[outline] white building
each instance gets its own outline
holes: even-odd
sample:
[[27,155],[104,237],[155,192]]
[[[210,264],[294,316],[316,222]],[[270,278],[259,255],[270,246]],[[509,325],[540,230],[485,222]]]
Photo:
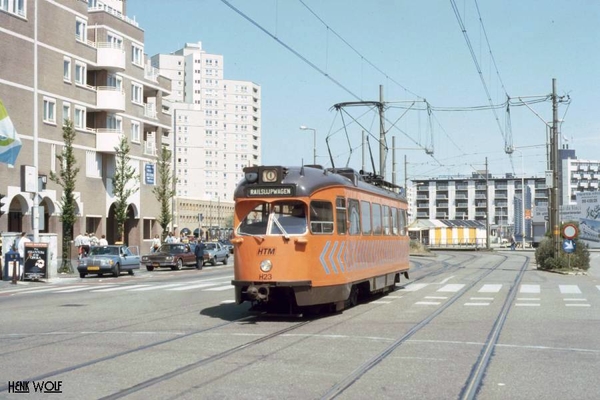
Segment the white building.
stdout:
[[175,158],[174,166],[178,180],[176,186],[177,202],[174,225],[181,229],[185,227],[191,230],[198,226],[199,213],[212,218],[202,221],[201,226],[226,226],[233,211],[233,191],[243,176],[242,169],[247,166],[260,164],[261,134],[261,87],[251,81],[224,80],[224,68],[223,55],[208,54],[199,43],[187,43],[185,47],[170,54],[158,54],[152,57],[152,66],[159,69],[161,74],[172,79],[172,94],[167,98],[172,102]]

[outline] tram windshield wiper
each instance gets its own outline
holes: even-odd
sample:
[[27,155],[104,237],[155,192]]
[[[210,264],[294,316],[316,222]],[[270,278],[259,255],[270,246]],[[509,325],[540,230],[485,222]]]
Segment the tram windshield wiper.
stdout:
[[289,240],[289,235],[283,227],[281,223],[279,222],[278,218],[274,213],[273,216],[273,221],[278,228],[281,232],[283,234],[284,238]]

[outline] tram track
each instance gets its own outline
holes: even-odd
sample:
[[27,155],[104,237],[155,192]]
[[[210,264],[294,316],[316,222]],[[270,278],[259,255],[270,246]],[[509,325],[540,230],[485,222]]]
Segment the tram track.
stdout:
[[[336,398],[353,385],[414,335],[423,329],[458,301],[471,289],[485,278],[504,264],[508,257],[502,255],[502,259],[485,272],[461,289],[444,304],[419,322],[377,354],[347,375],[329,389],[325,394],[319,397],[323,400]],[[487,367],[490,361],[493,349],[497,341],[513,301],[516,295],[518,286],[529,264],[529,259],[526,259],[521,266],[507,297],[501,311],[496,318],[492,328],[477,360],[474,364],[460,394],[460,399],[473,399],[479,389]],[[432,272],[428,277],[435,276]]]

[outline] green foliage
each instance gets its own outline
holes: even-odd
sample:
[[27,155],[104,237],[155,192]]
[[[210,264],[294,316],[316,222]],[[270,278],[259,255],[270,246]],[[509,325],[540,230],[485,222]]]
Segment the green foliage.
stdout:
[[170,206],[175,192],[173,188],[173,177],[171,170],[170,158],[172,153],[166,147],[162,147],[157,163],[158,183],[152,190],[157,199],[160,204],[160,214],[158,218],[158,221],[163,231],[166,232],[171,220]]
[[590,254],[586,245],[581,241],[577,239],[574,240],[576,246],[575,251],[569,255],[561,250],[559,252],[559,257],[554,259],[554,250],[552,238],[545,237],[540,243],[535,253],[536,262],[539,270],[574,270],[572,269],[588,270],[590,265]]
[[137,175],[135,170],[130,163],[130,147],[126,137],[122,134],[119,144],[115,149],[116,153],[115,156],[116,164],[115,173],[113,177],[113,194],[115,197],[115,220],[117,228],[117,236],[120,241],[124,241],[124,227],[127,216],[128,198],[139,190]]
[[49,179],[62,187],[63,191],[61,198],[59,201],[62,210],[60,218],[62,225],[62,235],[63,239],[62,248],[62,264],[59,268],[59,272],[73,273],[73,269],[70,258],[70,242],[73,238],[73,228],[77,217],[76,213],[77,207],[76,200],[74,195],[77,175],[80,169],[76,166],[76,159],[74,153],[73,144],[76,134],[71,121],[67,119],[63,128],[63,135],[64,145],[61,154],[56,155],[60,170],[58,174],[54,172],[50,172]]

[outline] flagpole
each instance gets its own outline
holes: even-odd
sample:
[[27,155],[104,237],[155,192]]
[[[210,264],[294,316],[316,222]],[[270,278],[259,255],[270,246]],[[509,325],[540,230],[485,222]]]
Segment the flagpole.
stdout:
[[34,0],[34,92],[33,117],[34,121],[33,128],[33,162],[35,170],[35,190],[33,200],[33,208],[32,210],[34,242],[39,242],[39,183],[38,176],[39,159],[38,150],[39,144],[38,131],[39,117],[38,84],[38,0]]

